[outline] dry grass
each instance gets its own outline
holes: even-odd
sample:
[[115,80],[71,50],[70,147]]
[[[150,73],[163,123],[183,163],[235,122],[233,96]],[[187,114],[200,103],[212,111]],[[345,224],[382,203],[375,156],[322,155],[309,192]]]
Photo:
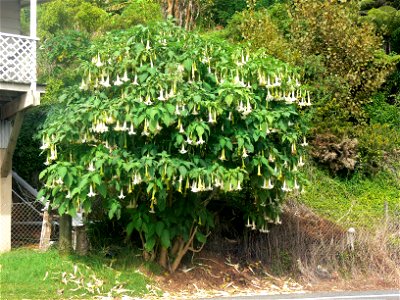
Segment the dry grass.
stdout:
[[245,252],[248,258],[261,260],[265,264],[271,266],[272,270],[279,273],[290,272],[301,276],[304,281],[316,282],[322,279],[351,279],[356,280],[367,277],[374,278],[387,285],[400,286],[400,220],[390,219],[384,220],[379,227],[372,232],[365,229],[355,229],[353,247],[351,241],[351,236],[348,232],[348,228],[343,228],[335,223],[321,218],[304,205],[289,201],[286,205],[282,219],[283,225],[273,227],[268,235],[255,234],[251,235]]
[[365,282],[365,278],[372,286],[381,287],[396,287],[400,285],[400,221],[396,219],[382,220],[381,225],[372,229],[355,228],[353,250],[349,238],[348,229],[319,216],[306,206],[295,201],[288,201],[285,206],[281,225],[273,226],[268,234],[263,234],[253,231],[248,232],[247,239],[238,233],[234,239],[227,239],[222,236],[211,239],[208,249],[226,257],[230,256],[241,264],[259,262],[271,273],[277,276],[293,276],[304,285],[308,283],[315,284],[326,282],[334,282],[340,284],[340,282]]

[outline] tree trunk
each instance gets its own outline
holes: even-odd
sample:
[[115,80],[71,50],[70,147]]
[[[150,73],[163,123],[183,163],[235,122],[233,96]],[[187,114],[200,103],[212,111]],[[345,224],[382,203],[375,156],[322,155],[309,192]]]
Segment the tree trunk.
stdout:
[[86,227],[87,226],[77,226],[76,228],[75,226],[76,242],[76,248],[75,250],[77,254],[83,256],[87,254],[89,245],[87,236]]
[[160,255],[159,259],[159,263],[163,268],[167,269],[168,265],[167,267],[168,253],[168,249],[163,247],[161,247]]
[[71,252],[72,248],[72,219],[70,215],[65,214],[61,216],[60,215],[59,226],[60,226],[59,231],[59,250],[61,253],[68,254]]
[[49,214],[48,210],[45,210],[43,214],[42,228],[40,241],[39,245],[39,249],[43,251],[49,250],[48,249],[50,245],[51,229],[52,216]]

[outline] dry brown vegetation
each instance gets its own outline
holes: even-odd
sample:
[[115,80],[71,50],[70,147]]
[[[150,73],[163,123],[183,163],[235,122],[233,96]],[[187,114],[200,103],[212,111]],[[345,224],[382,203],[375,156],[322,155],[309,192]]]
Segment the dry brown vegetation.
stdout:
[[335,223],[322,218],[303,205],[290,200],[285,206],[281,225],[274,226],[267,235],[250,231],[247,239],[239,235],[234,239],[225,237],[221,234],[212,238],[204,251],[198,255],[188,258],[181,269],[174,274],[160,277],[158,281],[168,297],[176,295],[218,295],[247,293],[254,294],[264,292],[273,293],[296,292],[309,290],[354,289],[378,289],[395,288],[400,285],[400,233],[399,220],[393,219],[383,220],[382,225],[374,232],[355,229],[353,250],[349,237],[348,228],[343,228]]

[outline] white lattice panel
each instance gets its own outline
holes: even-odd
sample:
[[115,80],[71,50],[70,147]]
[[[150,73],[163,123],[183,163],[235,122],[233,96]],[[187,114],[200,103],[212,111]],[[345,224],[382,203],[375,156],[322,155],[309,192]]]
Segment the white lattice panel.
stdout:
[[0,81],[5,82],[28,83],[36,81],[36,40],[28,37],[3,33],[0,33]]

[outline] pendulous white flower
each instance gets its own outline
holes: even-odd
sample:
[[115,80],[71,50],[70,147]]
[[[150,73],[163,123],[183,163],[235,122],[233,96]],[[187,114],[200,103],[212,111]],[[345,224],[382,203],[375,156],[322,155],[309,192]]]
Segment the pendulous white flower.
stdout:
[[81,84],[79,88],[81,90],[87,90],[88,86],[85,82],[83,78],[82,79],[82,80]]
[[119,129],[122,131],[128,131],[127,123],[128,122],[124,121],[123,126]]
[[175,114],[177,115],[181,115],[181,110],[180,112],[179,106],[177,103],[175,109]]
[[94,193],[93,188],[92,184],[91,186],[90,184],[90,190],[88,194],[86,195],[90,198],[96,196],[96,193]]
[[163,101],[167,100],[166,99],[164,96],[164,92],[162,88],[161,87],[159,98],[158,96],[158,100]]
[[126,68],[124,71],[123,77],[120,79],[124,82],[128,82],[129,80],[128,74]]
[[185,133],[185,131],[182,124],[180,124],[179,129],[179,133]]
[[93,161],[92,160],[89,164],[88,171],[91,172],[95,171],[97,169],[95,169]]
[[134,79],[132,83],[134,85],[140,85],[138,83],[138,79],[137,74],[135,74]]
[[306,138],[307,137],[303,136],[303,143],[302,141],[301,146],[305,147],[309,145],[308,144],[306,140]]
[[118,74],[117,73],[117,78],[114,82],[115,87],[116,86],[119,86],[123,84],[123,80],[122,82],[121,80]]
[[100,83],[103,87],[107,87],[106,88],[111,86],[110,83],[110,79],[108,74],[107,77],[107,78],[101,82]]
[[195,180],[194,180],[191,187],[191,191],[194,193],[196,193],[200,190],[197,188],[197,184]]
[[42,144],[40,148],[42,150],[48,149],[50,146],[50,145],[45,139],[43,135],[42,140]]
[[253,225],[251,225],[249,217],[248,216],[247,223],[245,226],[248,228],[249,228]]
[[146,97],[146,101],[143,103],[148,106],[153,104],[153,102],[151,100],[150,95],[147,95]]
[[291,190],[291,188],[289,188],[286,182],[286,181],[285,179],[282,187],[283,188],[281,188],[283,192],[290,192]]
[[303,158],[304,157],[300,156],[298,164],[298,167],[303,167],[305,163],[303,162]]
[[306,106],[311,106],[312,104],[311,103],[310,94],[308,90],[307,92],[307,101]]
[[204,141],[202,136],[201,135],[199,139],[196,143],[196,145],[201,145],[205,143],[205,141]]
[[225,154],[225,148],[223,148],[221,154],[219,158],[219,160],[224,161],[226,161],[227,160]]
[[123,190],[121,189],[120,195],[117,197],[122,200],[123,199],[126,197],[123,193]]
[[103,62],[102,64],[99,52],[97,58],[95,65],[97,65],[95,66],[99,68],[103,66]]
[[247,151],[245,147],[243,147],[242,158],[247,158],[248,156],[248,155]]
[[299,190],[300,189],[300,185],[297,183],[297,179],[295,177],[294,185],[293,189],[295,190]]
[[208,123],[212,123],[211,124],[216,122],[215,118],[214,120],[213,117],[211,110],[209,110],[209,116]]
[[268,184],[266,178],[264,178],[263,184],[262,188],[265,189],[271,189],[275,186],[272,184],[270,177],[268,180]]
[[184,146],[184,144],[182,144],[182,146],[180,150],[178,151],[182,154],[188,153],[187,152],[187,151]]
[[133,123],[131,123],[130,128],[128,132],[128,135],[136,135],[136,133],[134,129]]
[[239,180],[236,188],[236,190],[242,190],[242,189],[240,181]]

